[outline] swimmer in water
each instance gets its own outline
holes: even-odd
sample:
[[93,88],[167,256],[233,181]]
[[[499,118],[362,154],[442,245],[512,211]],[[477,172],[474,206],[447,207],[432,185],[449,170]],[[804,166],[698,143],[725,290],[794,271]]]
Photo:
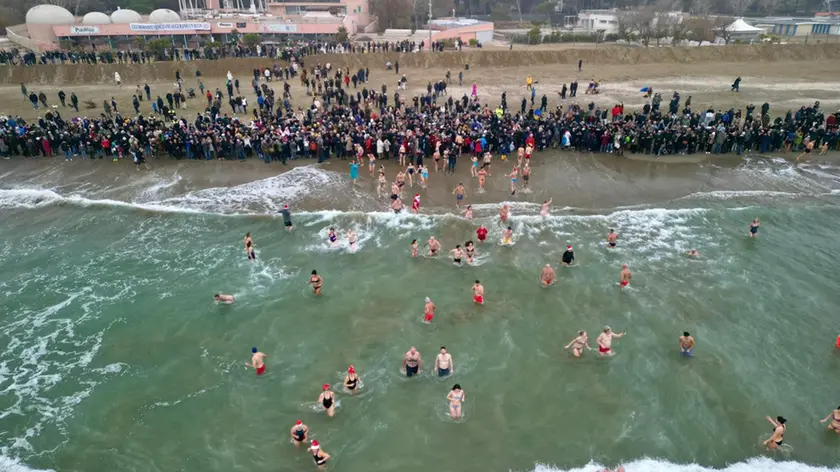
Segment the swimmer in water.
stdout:
[[547,287],[553,284],[556,280],[556,274],[554,269],[549,265],[551,264],[546,264],[544,268],[542,269],[540,277],[541,283],[543,287]]
[[326,412],[329,417],[333,417],[335,413],[335,398],[334,394],[330,389],[330,384],[324,384],[322,393],[319,396],[318,401]]
[[599,347],[599,352],[602,357],[615,355],[611,348],[611,346],[613,339],[619,338],[623,337],[626,333],[625,332],[619,333],[614,333],[609,326],[606,326],[603,331],[598,337],[596,341]]
[[312,453],[315,464],[320,468],[324,468],[327,462],[330,457],[330,455],[323,451],[320,446],[319,442],[316,440],[312,440],[310,447],[309,446],[308,451]]
[[414,214],[418,214],[419,213],[420,201],[420,196],[419,194],[415,194],[413,200],[411,209]]
[[244,239],[244,244],[246,248],[246,253],[247,251],[247,246],[248,248],[251,243],[252,245],[252,240],[250,232],[247,232]]
[[440,377],[444,377],[454,373],[454,362],[451,354],[449,354],[444,346],[441,346],[440,352],[436,357],[435,361],[434,370],[438,375]]
[[428,324],[432,321],[435,315],[436,306],[429,297],[425,297],[424,313],[423,322]]
[[624,287],[628,286],[632,277],[632,274],[627,264],[623,264],[620,274],[620,287]]
[[501,243],[505,245],[512,245],[513,243],[513,231],[511,226],[508,226],[503,232]]
[[503,204],[500,209],[500,214],[499,212],[500,219],[503,224],[506,224],[509,216],[510,216],[510,208],[508,204]]
[[603,469],[603,471],[601,472],[625,472],[625,470],[623,466],[618,466],[614,471],[607,468]]
[[410,245],[410,249],[411,257],[416,258],[418,255],[419,250],[418,249],[418,243],[416,239],[414,239]]
[[330,227],[329,229],[328,236],[329,241],[331,245],[335,246],[337,242],[337,236],[335,231],[334,228]]
[[828,430],[833,430],[835,433],[840,434],[840,406],[838,406],[837,409],[833,410],[828,416],[820,421],[820,422],[824,424],[830,420],[830,421],[827,427]]
[[575,259],[573,248],[571,245],[567,245],[565,250],[562,256],[562,262],[564,267],[568,267],[572,265]]
[[218,294],[218,293],[214,295],[214,303],[220,303],[231,304],[235,303],[234,296],[226,294]]
[[472,288],[473,294],[473,299],[475,304],[484,305],[484,288],[481,284],[479,280],[475,280],[475,282]]
[[347,237],[348,239],[350,251],[354,253],[356,252],[357,238],[356,234],[355,233],[352,228],[348,230]]
[[407,377],[412,377],[419,374],[422,366],[422,360],[419,351],[416,350],[415,347],[411,347],[407,353],[404,356],[402,363],[402,367]]
[[432,235],[429,240],[424,244],[424,248],[428,246],[429,250],[428,257],[432,257],[436,256],[441,247],[439,242]]
[[450,415],[455,420],[461,419],[462,415],[462,404],[465,400],[465,394],[460,385],[459,384],[455,384],[452,389],[447,395],[447,399],[449,402]]
[[777,416],[775,421],[767,415],[766,419],[773,425],[773,431],[770,437],[762,443],[770,450],[774,450],[783,444],[785,431],[786,431],[786,419],[781,416]]
[[511,179],[510,183],[510,187],[511,195],[515,195],[516,189],[516,185],[517,181],[518,171],[517,167],[513,167],[513,168],[510,174],[506,174],[505,176],[510,178]]
[[682,336],[679,337],[680,354],[684,357],[693,357],[693,349],[695,345],[695,339],[691,336],[689,332],[684,332]]
[[540,214],[541,216],[546,217],[544,216],[549,216],[550,212],[550,206],[553,200],[554,199],[551,199],[544,201],[541,207]]
[[288,204],[284,204],[280,212],[284,220],[284,225],[287,231],[291,232],[294,228],[292,221],[290,212]]
[[466,208],[462,214],[464,218],[468,220],[472,220],[473,216],[471,205],[467,205]]
[[456,245],[454,249],[450,251],[450,254],[453,258],[453,264],[457,266],[462,266],[462,259],[464,256],[464,251],[462,250],[460,245]]
[[459,183],[453,191],[453,193],[456,197],[456,207],[460,207],[466,195],[466,192],[464,187],[462,183]]
[[758,236],[759,226],[760,228],[760,222],[758,218],[754,218],[756,219],[753,219],[749,226],[749,237],[754,238]]
[[391,196],[392,200],[391,207],[395,214],[399,214],[402,210],[403,208],[403,204],[401,200],[398,196],[394,195]]
[[265,366],[264,360],[267,356],[263,353],[258,351],[257,347],[252,347],[252,358],[251,363],[246,363],[246,366],[250,367],[255,369],[257,377],[263,375],[266,369],[266,364]]
[[475,251],[475,247],[472,241],[470,240],[465,243],[465,252],[468,264],[472,264],[474,263]]
[[245,245],[245,249],[247,256],[249,260],[253,261],[256,259],[254,249],[252,243],[253,242],[249,239],[246,243]]
[[312,270],[309,282],[308,283],[312,285],[314,295],[319,296],[321,295],[322,285],[323,287],[323,281],[322,277],[318,275],[316,270]]
[[687,256],[695,258],[699,257],[699,253],[696,249],[692,249],[687,252]]
[[352,392],[355,392],[360,380],[357,374],[353,365],[350,365],[344,380],[344,385],[346,389]]
[[568,350],[571,346],[573,355],[577,358],[581,357],[585,349],[588,350],[592,350],[588,343],[588,334],[582,330],[578,332],[578,336],[563,348]]
[[487,237],[488,233],[488,229],[482,224],[480,224],[476,231],[477,238],[479,242],[479,245],[483,243]]
[[305,442],[307,439],[309,428],[300,420],[298,420],[295,425],[291,428],[290,432],[293,444],[297,447],[299,447],[301,443]]
[[610,229],[610,230],[607,237],[608,249],[610,249],[615,248],[617,244],[618,235],[619,234],[615,233],[614,229]]

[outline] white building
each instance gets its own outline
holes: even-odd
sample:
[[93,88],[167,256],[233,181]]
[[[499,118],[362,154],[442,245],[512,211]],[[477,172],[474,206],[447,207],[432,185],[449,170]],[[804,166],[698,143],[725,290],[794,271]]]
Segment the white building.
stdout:
[[566,26],[573,26],[575,30],[586,32],[602,32],[603,35],[616,33],[618,29],[618,9],[599,9],[595,10],[581,10],[577,16],[577,24]]

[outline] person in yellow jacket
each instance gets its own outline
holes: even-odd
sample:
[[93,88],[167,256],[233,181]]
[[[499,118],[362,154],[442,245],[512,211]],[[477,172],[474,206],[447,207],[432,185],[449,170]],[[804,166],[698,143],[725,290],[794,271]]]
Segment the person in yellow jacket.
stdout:
[[533,79],[530,75],[526,77],[526,84],[527,90],[529,90],[531,89],[533,84]]

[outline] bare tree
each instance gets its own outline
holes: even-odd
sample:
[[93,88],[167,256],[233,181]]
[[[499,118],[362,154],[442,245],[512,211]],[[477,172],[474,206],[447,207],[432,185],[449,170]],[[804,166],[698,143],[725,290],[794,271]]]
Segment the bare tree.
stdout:
[[688,33],[688,29],[690,25],[688,18],[679,17],[674,19],[670,26],[670,33],[672,40],[672,44],[675,45],[684,40],[687,39]]
[[638,10],[635,12],[634,19],[636,23],[640,38],[646,47],[650,45],[650,39],[655,36],[656,13],[654,7],[650,6]]
[[705,42],[710,42],[714,41],[714,20],[707,16],[699,16],[695,17],[691,17],[685,20],[687,23],[686,30],[688,39],[698,42],[698,46],[702,45]]
[[654,18],[653,35],[656,40],[657,48],[660,44],[660,41],[672,34],[673,26],[676,22],[676,18],[666,13],[660,13]]
[[727,28],[734,22],[733,18],[724,16],[717,16],[714,20],[714,32],[716,36],[723,39],[726,45],[728,44],[732,37],[732,32]]
[[622,39],[629,42],[633,40],[639,33],[635,16],[635,12],[623,11],[617,17],[617,35]]

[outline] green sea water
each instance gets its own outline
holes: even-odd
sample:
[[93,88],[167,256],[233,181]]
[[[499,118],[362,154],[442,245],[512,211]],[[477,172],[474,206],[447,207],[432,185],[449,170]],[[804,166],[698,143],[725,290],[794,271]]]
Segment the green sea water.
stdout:
[[[472,223],[431,207],[422,216],[396,215],[378,210],[332,211],[329,205],[294,212],[295,232],[285,233],[281,219],[270,215],[282,201],[294,201],[304,190],[281,175],[253,185],[129,203],[46,189],[22,188],[7,179],[0,181],[0,314],[3,326],[0,359],[0,445],[6,470],[107,471],[315,471],[311,455],[289,444],[289,428],[301,419],[330,456],[329,471],[518,470],[595,470],[597,464],[627,463],[627,471],[766,470],[831,470],[840,461],[839,438],[817,422],[837,405],[837,334],[836,234],[840,233],[840,169],[827,166],[799,169],[784,165],[718,171],[759,173],[778,187],[772,191],[716,191],[626,208],[556,208],[549,217],[538,216],[539,205],[513,201],[514,247],[499,247],[498,204],[478,204]],[[437,236],[446,250],[473,238],[478,221],[491,228],[490,243],[480,246],[477,266],[455,267],[445,258],[410,258],[410,240]],[[604,324],[628,334],[614,343],[615,357],[601,360],[593,351],[576,360],[562,348],[583,328],[593,340]],[[579,267],[558,270],[558,285],[540,288],[537,277],[543,264],[557,265],[566,243],[574,246]],[[789,418],[785,450],[768,455],[759,444],[772,431],[765,415]],[[407,379],[400,371],[401,357],[412,345],[420,351],[427,367],[419,378]],[[455,374],[442,380],[428,372],[440,346],[447,346],[455,361]],[[463,421],[449,419],[445,396],[455,382],[466,391]],[[328,419],[315,402],[324,383],[332,384],[339,401],[336,416]],[[349,227],[360,235],[359,251],[351,254],[344,238],[336,248],[325,242],[329,226],[343,237]],[[341,389],[345,369],[352,363],[360,374],[364,387],[354,396]],[[253,345],[268,355],[266,375],[258,378],[246,365]],[[680,358],[676,339],[686,330],[699,342],[693,359]],[[306,283],[313,268],[325,278],[324,295],[315,298]],[[440,308],[432,325],[421,324],[424,298],[429,296]],[[486,306],[473,305],[470,287],[476,278],[486,287]],[[254,237],[258,261],[247,261],[241,243],[246,230]],[[622,290],[615,285],[623,262],[634,271],[632,287]],[[610,227],[621,235],[619,249],[608,252],[602,242]],[[755,216],[763,221],[759,239],[747,238],[747,224]],[[213,305],[213,293],[233,293],[235,305]],[[313,167],[303,173],[328,180],[342,177]],[[698,260],[684,256],[691,247],[701,251]]]

